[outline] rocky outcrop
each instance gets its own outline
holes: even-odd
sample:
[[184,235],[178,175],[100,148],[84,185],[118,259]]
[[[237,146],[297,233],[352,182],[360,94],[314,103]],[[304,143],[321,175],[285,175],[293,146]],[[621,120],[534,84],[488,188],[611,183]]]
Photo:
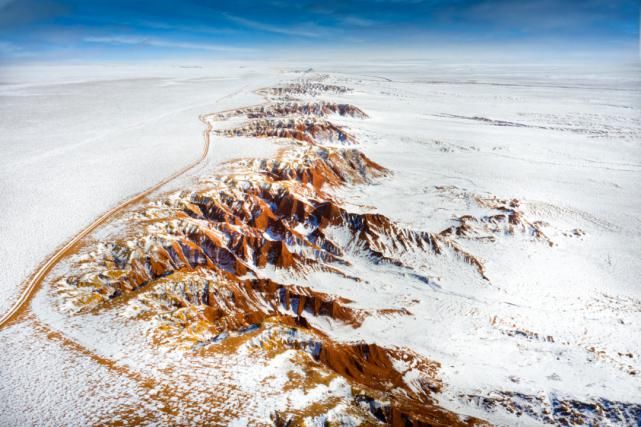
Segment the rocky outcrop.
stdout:
[[506,200],[493,197],[485,197],[475,196],[475,201],[478,206],[485,208],[496,213],[480,217],[476,217],[469,215],[462,216],[458,218],[458,225],[448,228],[439,233],[443,236],[455,236],[468,238],[494,240],[494,235],[501,234],[508,234],[523,233],[545,242],[551,246],[555,245],[552,241],[545,233],[543,229],[546,225],[541,221],[530,221],[520,209],[520,201],[517,199]]
[[298,83],[293,83],[283,86],[266,88],[258,90],[257,93],[268,98],[273,96],[278,97],[301,96],[316,96],[327,93],[332,94],[343,94],[351,91],[347,87],[311,81],[303,81]]
[[221,121],[236,117],[245,117],[251,119],[259,119],[283,117],[296,115],[305,116],[326,117],[333,114],[363,119],[369,117],[362,110],[350,104],[341,104],[327,101],[307,102],[295,102],[279,102],[264,104],[232,110],[216,114],[214,119]]
[[341,128],[323,119],[304,117],[297,118],[275,119],[258,119],[250,121],[238,127],[217,130],[216,133],[223,136],[232,137],[244,136],[245,137],[264,138],[269,137],[274,138],[291,139],[305,143],[315,145],[335,144],[342,145],[352,145],[357,143],[354,137]]
[[[323,102],[286,101],[238,109],[211,116],[220,121],[243,117],[248,121],[230,128],[216,127],[215,133],[228,137],[276,137],[289,143],[272,159],[241,159],[226,163],[192,187],[148,201],[118,220],[121,230],[114,239],[86,244],[71,262],[71,268],[57,280],[54,291],[76,311],[100,310],[126,303],[136,308],[132,318],[156,321],[151,340],[153,344],[188,351],[201,351],[240,336],[226,351],[245,348],[281,354],[288,349],[300,353],[299,363],[309,371],[319,369],[331,376],[342,379],[358,390],[346,404],[358,413],[365,412],[371,421],[400,425],[443,425],[474,424],[480,420],[461,418],[435,404],[431,395],[441,389],[437,364],[407,349],[383,347],[371,342],[340,342],[318,326],[319,319],[358,329],[367,318],[412,315],[406,308],[363,309],[347,298],[293,284],[321,271],[363,283],[364,278],[349,274],[351,262],[358,258],[373,264],[387,263],[413,272],[405,256],[419,253],[426,259],[449,252],[475,268],[487,280],[482,261],[463,248],[464,239],[481,238],[499,233],[527,233],[546,241],[542,223],[528,221],[518,208],[518,202],[478,197],[477,203],[493,213],[484,217],[463,216],[444,231],[433,233],[404,227],[382,214],[351,209],[333,191],[342,186],[368,184],[389,175],[389,171],[356,149],[341,146],[358,144],[354,136],[325,118],[331,114],[364,118],[368,116],[354,105]],[[345,87],[305,82],[258,91],[266,97],[348,92]],[[274,413],[274,423],[287,425],[312,413],[303,411],[296,414]],[[321,378],[310,374],[307,381],[319,385]]]
[[539,423],[558,425],[600,425],[604,424],[617,425],[636,425],[641,418],[641,405],[627,402],[620,402],[603,399],[597,399],[586,401],[564,398],[554,394],[546,395],[542,393],[537,395],[505,391],[496,391],[486,395],[471,395],[461,396],[461,400],[477,405],[487,412],[504,411],[520,417],[527,417]]

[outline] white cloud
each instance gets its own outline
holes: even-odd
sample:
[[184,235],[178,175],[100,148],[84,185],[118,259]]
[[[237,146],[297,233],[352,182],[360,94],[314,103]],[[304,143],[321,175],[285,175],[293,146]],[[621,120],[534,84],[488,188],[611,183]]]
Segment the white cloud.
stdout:
[[12,4],[14,0],[0,0],[0,10],[1,10],[10,5],[11,2]]
[[276,25],[267,24],[234,15],[224,14],[225,17],[231,21],[246,27],[258,30],[280,34],[294,36],[298,36],[314,38],[321,37],[326,34],[325,29],[313,24],[307,24],[303,26],[294,26],[287,27]]
[[341,22],[345,24],[354,26],[363,27],[368,27],[377,24],[377,21],[372,20],[364,18],[353,16],[346,16],[341,18]]
[[3,53],[14,53],[20,51],[21,49],[20,47],[10,42],[0,41],[0,52]]
[[82,41],[90,43],[118,44],[123,45],[141,45],[164,48],[168,48],[211,51],[236,52],[247,52],[255,50],[253,49],[244,48],[229,46],[203,43],[177,42],[154,38],[131,36],[106,36],[102,37],[85,37]]
[[17,58],[34,56],[34,53],[25,50],[20,46],[10,42],[0,40],[0,56],[11,57]]

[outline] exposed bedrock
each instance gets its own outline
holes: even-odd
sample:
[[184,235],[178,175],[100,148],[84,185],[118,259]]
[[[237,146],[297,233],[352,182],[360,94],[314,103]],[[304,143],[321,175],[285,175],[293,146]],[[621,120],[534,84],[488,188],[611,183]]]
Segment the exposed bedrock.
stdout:
[[282,117],[299,115],[302,116],[311,116],[324,117],[335,114],[363,119],[369,117],[360,109],[350,104],[345,104],[323,101],[316,102],[277,102],[264,104],[232,110],[216,114],[214,119],[221,121],[236,117],[245,117],[251,119],[258,119]]
[[[263,355],[275,348],[281,353],[289,349],[302,353],[299,361],[308,371],[320,369],[348,382],[356,391],[348,403],[350,414],[365,412],[371,421],[399,425],[438,425],[477,424],[479,420],[462,418],[437,406],[430,395],[441,390],[437,364],[409,350],[362,342],[340,342],[318,324],[336,324],[358,329],[369,316],[388,317],[412,315],[407,309],[389,308],[367,309],[344,297],[292,284],[295,278],[299,284],[315,272],[326,272],[350,279],[358,286],[368,285],[351,267],[356,257],[374,265],[387,263],[403,269],[414,269],[405,259],[417,254],[424,259],[450,254],[475,268],[479,276],[487,279],[482,261],[464,248],[465,240],[519,232],[549,242],[541,223],[529,221],[519,209],[519,201],[477,198],[476,203],[491,213],[484,217],[462,216],[450,227],[436,234],[400,225],[382,214],[349,210],[334,190],[341,186],[370,184],[391,173],[355,148],[327,147],[322,144],[358,144],[354,136],[322,117],[334,114],[365,118],[366,114],[354,106],[329,102],[287,101],[234,110],[210,116],[219,121],[243,116],[249,120],[231,129],[220,128],[213,132],[230,137],[279,137],[290,143],[273,159],[238,159],[224,164],[193,187],[151,199],[116,220],[119,226],[109,239],[86,242],[69,261],[70,269],[55,281],[52,291],[65,301],[64,309],[81,313],[126,305],[136,308],[134,318],[155,323],[150,336],[151,344],[189,351],[214,351],[231,336],[241,337],[240,341],[257,347]],[[321,93],[346,93],[346,88],[319,83],[305,82],[258,91],[265,96],[315,95]],[[312,415],[319,406],[296,412],[274,413],[273,422],[287,426]],[[309,381],[320,384],[320,379],[311,374]]]
[[266,97],[275,96],[279,97],[294,96],[316,96],[327,93],[332,94],[343,94],[352,90],[347,87],[311,81],[303,81],[298,83],[293,83],[277,87],[264,88],[257,91],[257,93]]
[[[355,150],[315,148],[282,161],[241,161],[235,169],[251,168],[253,174],[240,177],[221,177],[206,182],[203,189],[191,192],[181,192],[163,201],[155,202],[129,218],[130,235],[128,239],[103,243],[64,282],[78,289],[77,295],[86,303],[112,299],[174,272],[192,270],[202,267],[217,268],[239,276],[250,273],[257,277],[261,276],[261,269],[270,266],[304,274],[311,271],[327,271],[341,274],[340,267],[349,263],[345,250],[365,255],[375,262],[387,262],[402,265],[396,255],[411,250],[440,251],[438,238],[430,234],[402,228],[380,214],[348,212],[322,188],[352,183],[367,182],[386,173],[384,169]],[[347,243],[332,238],[337,234],[350,237]]]
[[260,138],[258,137],[270,137],[287,139],[291,139],[305,143],[316,145],[332,144],[349,145],[356,144],[355,138],[340,127],[333,124],[323,119],[304,117],[298,117],[294,118],[270,119],[256,119],[248,122],[238,127],[216,130],[217,134],[229,137],[240,136]]
[[485,395],[472,395],[460,396],[461,400],[474,404],[491,413],[500,410],[522,417],[526,416],[539,422],[551,425],[621,425],[630,426],[637,425],[641,417],[641,405],[632,403],[612,401],[605,399],[596,399],[584,401],[558,396],[552,393],[548,395],[544,393],[536,395],[506,391],[495,391]]

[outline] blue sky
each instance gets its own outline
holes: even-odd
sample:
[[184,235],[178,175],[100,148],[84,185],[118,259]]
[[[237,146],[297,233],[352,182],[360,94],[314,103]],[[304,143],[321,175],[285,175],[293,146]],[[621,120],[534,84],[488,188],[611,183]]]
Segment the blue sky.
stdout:
[[295,1],[276,0],[260,1],[239,0],[219,1],[187,0],[180,1],[89,0],[0,0],[0,61],[36,60],[103,60],[190,57],[257,57],[289,52],[310,52],[312,48],[361,52],[374,52],[384,49],[402,49],[419,53],[443,50],[505,49],[559,52],[569,49],[586,52],[638,52],[639,28],[639,0],[411,0]]

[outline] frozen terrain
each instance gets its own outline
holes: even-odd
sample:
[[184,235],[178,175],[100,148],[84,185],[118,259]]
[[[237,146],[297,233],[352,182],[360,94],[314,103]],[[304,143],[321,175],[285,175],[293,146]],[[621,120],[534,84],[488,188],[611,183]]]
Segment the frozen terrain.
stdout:
[[201,113],[243,104],[241,89],[264,85],[270,70],[257,71],[245,65],[228,64],[210,68],[95,66],[16,66],[0,71],[0,128],[2,132],[0,164],[0,192],[3,208],[0,214],[0,234],[4,242],[0,247],[0,257],[8,267],[0,271],[0,312],[4,313],[14,300],[20,284],[47,255],[104,212],[121,201],[145,189],[199,158],[203,145],[203,124],[198,118]]
[[[197,75],[112,80],[3,87],[2,217],[3,259],[17,267],[3,270],[0,308],[7,309],[24,276],[52,250],[108,208],[195,160],[202,146],[203,113],[213,130],[208,160],[93,233],[73,255],[58,265],[22,320],[0,331],[0,422],[9,425],[74,423],[281,424],[292,418],[311,425],[399,421],[404,416],[445,424],[460,422],[507,425],[574,424],[637,425],[641,420],[641,218],[641,71],[637,65],[592,68],[564,65],[443,65],[410,62],[390,64],[318,64],[303,74],[288,64],[253,69],[198,70]],[[266,190],[282,185],[293,199]]]
[[[497,236],[495,241],[470,238],[463,246],[481,258],[489,281],[475,283],[448,265],[427,267],[440,287],[436,290],[415,290],[397,283],[379,294],[347,287],[340,294],[355,300],[380,298],[383,303],[395,297],[399,305],[417,301],[410,309],[416,316],[392,322],[367,321],[351,338],[376,335],[379,342],[408,346],[443,363],[444,381],[452,386],[452,406],[481,407],[470,413],[491,421],[514,423],[496,403],[505,400],[504,391],[540,398],[545,408],[552,411],[555,400],[566,398],[641,401],[640,309],[641,197],[641,80],[638,66],[592,69],[589,75],[576,66],[543,67],[461,66],[425,69],[409,65],[401,72],[393,67],[372,72],[350,67],[342,77],[351,82],[359,72],[358,95],[353,101],[372,117],[361,127],[369,156],[394,171],[395,176],[377,186],[361,187],[345,196],[354,204],[375,205],[380,212],[418,229],[437,230],[453,224],[451,219],[476,212],[474,197],[519,198],[524,215],[542,221],[553,246],[526,238]],[[530,412],[527,399],[516,398],[508,406],[509,412]],[[626,419],[629,424],[640,421],[638,409],[635,417]],[[325,291],[333,285],[319,285]],[[489,408],[493,415],[482,414]]]

